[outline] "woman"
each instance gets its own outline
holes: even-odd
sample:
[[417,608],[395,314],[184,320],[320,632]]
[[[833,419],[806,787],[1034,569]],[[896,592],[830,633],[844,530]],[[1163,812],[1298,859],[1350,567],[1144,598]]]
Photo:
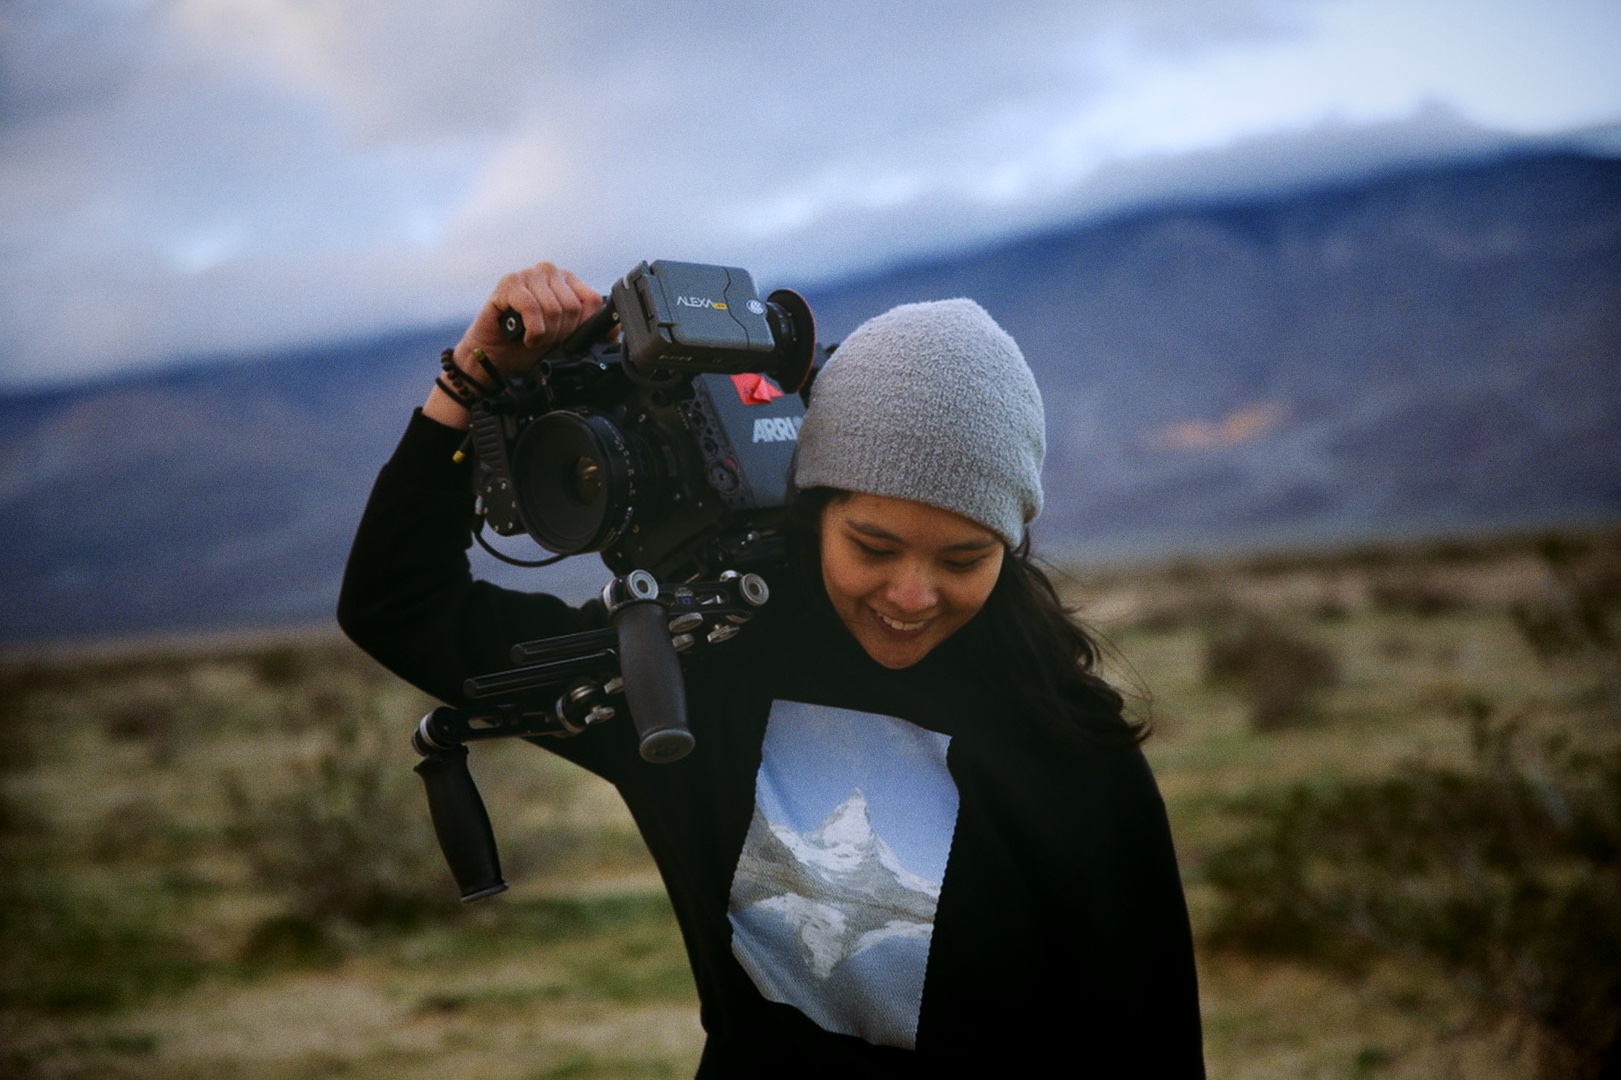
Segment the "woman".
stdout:
[[[1162,803],[1115,692],[1090,672],[1095,652],[1028,559],[1027,525],[1041,509],[1042,406],[1018,346],[974,303],[961,300],[900,307],[857,328],[820,375],[799,437],[796,571],[773,583],[773,603],[719,662],[690,672],[687,689],[697,750],[675,765],[639,761],[631,725],[611,722],[551,746],[617,785],[659,866],[683,931],[708,1036],[699,1076],[912,1076],[976,1067],[1083,1075],[1202,1076],[1197,997],[1187,917]],[[600,604],[573,609],[553,597],[507,591],[470,579],[466,557],[471,498],[466,466],[451,462],[469,418],[453,398],[436,387],[380,475],[350,558],[339,615],[346,632],[400,676],[453,703],[466,675],[504,668],[510,643],[602,624]],[[581,323],[601,299],[571,274],[545,263],[503,279],[453,354],[469,380],[480,348],[507,374],[524,369]],[[502,342],[497,321],[510,308],[528,328],[521,346]]]

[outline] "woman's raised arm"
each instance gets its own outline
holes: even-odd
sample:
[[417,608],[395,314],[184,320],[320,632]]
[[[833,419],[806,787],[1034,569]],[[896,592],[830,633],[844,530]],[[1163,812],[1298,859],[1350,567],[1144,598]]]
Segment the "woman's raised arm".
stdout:
[[[502,589],[472,577],[467,557],[473,509],[470,463],[452,460],[470,419],[465,409],[436,386],[424,407],[412,419],[396,451],[379,474],[351,550],[338,605],[339,624],[354,641],[396,674],[443,701],[459,702],[464,678],[509,667],[508,650],[516,642],[587,628],[603,621],[599,604],[575,610],[553,596]],[[470,382],[488,381],[472,356],[480,349],[504,376],[524,372],[601,306],[601,297],[570,272],[544,262],[502,278],[455,348],[454,361]],[[511,310],[522,316],[526,331],[522,342],[508,342],[501,336],[500,321]]]

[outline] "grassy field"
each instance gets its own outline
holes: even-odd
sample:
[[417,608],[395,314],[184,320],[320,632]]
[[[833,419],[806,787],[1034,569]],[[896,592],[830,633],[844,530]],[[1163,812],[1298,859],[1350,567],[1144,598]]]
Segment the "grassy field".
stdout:
[[[611,790],[526,745],[481,745],[472,762],[500,838],[511,893],[461,909],[433,844],[406,736],[429,703],[332,636],[9,656],[0,670],[0,900],[0,1075],[27,1077],[654,1077],[691,1075],[702,1040],[679,937],[646,854]],[[1147,747],[1170,809],[1198,936],[1209,1067],[1213,1077],[1523,1077],[1551,1068],[1537,1023],[1473,985],[1457,956],[1391,943],[1357,952],[1279,948],[1230,930],[1245,898],[1217,869],[1254,846],[1268,806],[1293,791],[1334,793],[1414,774],[1479,771],[1486,746],[1532,776],[1570,746],[1604,754],[1621,732],[1612,614],[1621,535],[1597,532],[1556,538],[1514,538],[1080,575],[1067,585],[1083,613],[1110,641],[1109,670],[1156,729]]]

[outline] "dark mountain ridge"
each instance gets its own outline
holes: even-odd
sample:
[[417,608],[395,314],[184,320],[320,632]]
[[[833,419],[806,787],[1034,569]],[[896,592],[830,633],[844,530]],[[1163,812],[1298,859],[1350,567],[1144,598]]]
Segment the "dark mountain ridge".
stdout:
[[[1550,155],[1417,171],[1282,198],[1164,209],[1086,229],[1044,234],[963,260],[896,270],[867,298],[871,310],[921,296],[970,295],[980,300],[1021,341],[1043,388],[1049,411],[1049,510],[1040,532],[1055,546],[1096,552],[1265,543],[1609,517],[1621,507],[1621,375],[1621,162],[1571,155]],[[812,297],[819,312],[836,312],[870,287],[864,284]]]
[[[1190,550],[1358,540],[1384,535],[1606,520],[1621,516],[1621,161],[1550,153],[1418,170],[1271,198],[1165,207],[805,289],[828,341],[895,303],[957,295],[974,296],[1021,342],[1042,387],[1049,415],[1048,504],[1035,536],[1045,552],[1115,559]],[[459,326],[443,326],[64,388],[0,395],[0,642],[300,622],[329,617],[349,538],[373,477]],[[604,576],[595,558],[576,559],[560,579],[502,570],[502,580],[580,594]]]

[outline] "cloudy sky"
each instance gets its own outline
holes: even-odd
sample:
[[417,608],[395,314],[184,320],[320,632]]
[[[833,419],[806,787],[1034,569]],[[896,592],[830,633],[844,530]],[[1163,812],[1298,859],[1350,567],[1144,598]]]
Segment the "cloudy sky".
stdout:
[[643,257],[744,264],[771,285],[813,282],[923,254],[1172,197],[1262,190],[1409,161],[1479,154],[1519,143],[1579,145],[1621,155],[1621,5],[1612,0],[1106,0],[910,3],[575,0],[0,0],[0,390],[62,382],[189,357],[248,352],[458,317],[472,311],[502,270],[544,257],[572,266],[602,288]]

